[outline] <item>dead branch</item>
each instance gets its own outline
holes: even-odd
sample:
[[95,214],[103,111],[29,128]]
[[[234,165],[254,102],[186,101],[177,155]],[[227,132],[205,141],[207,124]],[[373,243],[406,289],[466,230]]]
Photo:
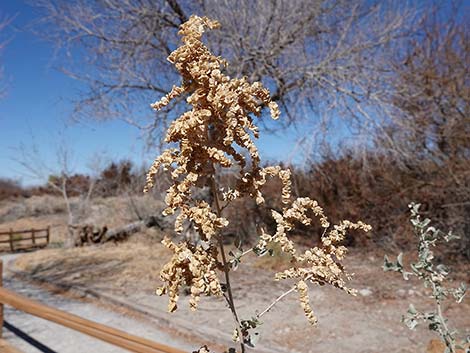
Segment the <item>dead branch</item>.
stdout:
[[86,225],[71,225],[70,227],[74,234],[75,244],[79,246],[102,243],[112,241],[116,242],[128,239],[132,235],[148,228],[156,227],[163,231],[162,221],[156,217],[148,217],[147,219],[131,223],[124,226],[110,229],[106,226]]

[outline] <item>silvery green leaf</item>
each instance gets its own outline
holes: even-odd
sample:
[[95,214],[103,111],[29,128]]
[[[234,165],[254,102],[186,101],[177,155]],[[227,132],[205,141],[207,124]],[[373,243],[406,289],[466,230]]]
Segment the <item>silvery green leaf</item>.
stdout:
[[249,335],[248,336],[245,340],[246,345],[252,348],[254,348],[258,342],[260,337],[260,336],[259,332],[254,332]]
[[416,315],[417,313],[417,311],[413,304],[409,304],[409,307],[407,312],[412,315]]
[[428,263],[431,262],[434,257],[433,254],[433,252],[428,249],[424,249],[421,256],[419,257],[421,258],[426,262]]
[[383,271],[393,271],[402,272],[403,268],[403,267],[400,262],[402,261],[401,258],[402,254],[400,254],[399,256],[398,254],[397,261],[395,262],[391,262],[388,258],[386,254],[384,257]]
[[453,234],[450,230],[448,234],[444,236],[447,241],[455,240],[460,239],[460,236]]
[[397,264],[401,267],[403,267],[403,253],[399,253],[399,255],[397,257]]
[[238,269],[240,262],[236,257],[235,259],[231,260],[231,267],[235,272]]
[[412,212],[416,214],[419,212],[419,207],[420,209],[421,204],[417,203],[412,203],[408,206],[410,207]]
[[387,255],[384,256],[383,270],[386,271],[390,271],[394,270],[394,264],[389,260]]
[[424,313],[424,317],[426,320],[433,321],[433,322],[437,320],[437,315],[438,317],[437,313],[433,312],[426,312],[428,313]]
[[404,320],[404,322],[406,325],[410,330],[414,330],[418,324],[418,322],[417,320],[413,318],[409,318],[409,319]]
[[267,249],[265,248],[254,247],[253,250],[253,251],[256,255],[261,257],[262,256],[266,255],[267,253]]
[[436,268],[439,272],[441,274],[444,276],[447,276],[450,272],[449,268],[443,264],[440,264],[436,266]]
[[452,293],[457,302],[458,303],[460,303],[462,301],[466,294],[467,288],[465,283],[461,283],[459,287],[452,292],[454,293]]
[[[421,227],[424,228],[432,221],[428,218],[424,219],[421,223]],[[433,227],[428,228],[430,229]]]

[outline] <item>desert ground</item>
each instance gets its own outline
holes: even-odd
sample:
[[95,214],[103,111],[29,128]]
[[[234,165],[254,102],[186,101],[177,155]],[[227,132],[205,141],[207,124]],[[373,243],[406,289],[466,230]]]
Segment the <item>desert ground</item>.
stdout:
[[[231,315],[222,298],[202,297],[198,310],[194,312],[189,309],[189,295],[180,295],[177,312],[167,313],[168,298],[156,296],[155,289],[160,285],[159,270],[170,257],[169,252],[160,242],[166,232],[159,229],[150,229],[131,236],[126,241],[66,249],[62,247],[66,226],[60,200],[49,196],[7,202],[0,206],[1,229],[52,226],[51,243],[47,248],[18,254],[8,261],[9,272],[5,285],[53,306],[57,305],[64,310],[87,314],[90,318],[138,333],[166,344],[195,349],[204,344],[216,352],[235,345],[231,340],[233,329]],[[426,288],[416,281],[405,282],[399,274],[382,272],[383,254],[395,255],[400,249],[351,248],[346,260],[346,269],[355,275],[350,283],[359,293],[355,297],[331,287],[310,287],[310,302],[319,320],[318,327],[311,327],[304,315],[295,292],[286,297],[264,316],[259,330],[260,338],[256,352],[348,352],[355,353],[392,352],[424,352],[433,336],[423,324],[411,331],[400,322],[410,303],[422,310],[433,309]],[[248,257],[232,275],[232,284],[239,313],[242,318],[250,318],[265,308],[277,297],[291,287],[292,283],[273,281],[274,272],[286,266],[283,260],[265,256],[261,257]],[[95,200],[89,221],[113,226],[132,221],[123,199]],[[449,301],[444,308],[444,314],[451,319],[448,324],[459,329],[459,337],[470,336],[470,300],[468,296],[459,304]],[[469,279],[469,266],[455,264],[452,286]],[[34,324],[32,320],[8,309],[5,316],[26,329]],[[53,347],[56,339],[65,340],[71,332],[65,332],[58,337],[49,337],[33,329],[31,335],[46,339]],[[60,345],[60,352],[76,352],[74,345]],[[414,255],[410,251],[404,254],[405,261]],[[90,294],[76,295],[77,291]],[[94,305],[100,309],[90,309]]]

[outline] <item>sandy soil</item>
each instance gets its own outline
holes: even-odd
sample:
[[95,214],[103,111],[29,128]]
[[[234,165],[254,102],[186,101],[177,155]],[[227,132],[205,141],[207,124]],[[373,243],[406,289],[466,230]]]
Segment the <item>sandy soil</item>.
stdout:
[[[432,309],[432,302],[426,298],[426,290],[414,282],[404,282],[398,274],[381,272],[382,257],[378,255],[366,255],[357,251],[351,254],[347,263],[349,270],[356,274],[351,285],[360,291],[357,297],[350,296],[334,288],[322,287],[311,287],[311,303],[319,319],[318,328],[309,326],[304,316],[295,293],[285,299],[263,318],[264,323],[260,329],[261,338],[256,350],[260,352],[358,352],[425,352],[427,344],[433,336],[423,325],[410,332],[400,321],[401,315],[406,312],[409,303],[414,303],[417,308]],[[223,300],[215,298],[202,298],[198,312],[191,312],[188,308],[186,295],[181,296],[178,310],[171,314],[166,312],[167,298],[155,296],[154,291],[159,284],[158,270],[168,257],[161,245],[155,242],[136,241],[115,245],[68,250],[54,249],[23,255],[17,262],[18,267],[36,277],[75,286],[84,286],[122,300],[149,313],[153,317],[185,334],[193,335],[210,346],[234,346],[230,339],[233,328],[230,314]],[[277,263],[262,259],[243,264],[233,275],[235,297],[241,318],[250,318],[270,304],[272,300],[289,288],[289,283],[276,282],[272,280],[273,268]],[[452,318],[451,325],[460,329],[462,336],[470,334],[470,314],[470,301],[468,297],[460,305],[449,303],[445,310],[445,315]]]
[[[360,291],[357,297],[350,296],[336,289],[327,287],[312,287],[310,291],[311,304],[319,319],[318,327],[311,327],[304,316],[296,294],[292,293],[263,318],[263,324],[259,330],[261,339],[255,351],[262,353],[275,352],[330,353],[425,352],[429,340],[434,337],[423,324],[414,331],[409,330],[399,321],[410,303],[425,311],[433,308],[426,291],[420,284],[412,281],[406,282],[396,273],[382,273],[383,251],[354,249],[346,260],[348,272],[356,274],[350,285]],[[21,255],[15,262],[16,268],[27,273],[32,278],[77,288],[87,288],[145,312],[148,319],[161,326],[158,330],[190,338],[191,348],[197,349],[203,342],[217,352],[222,352],[221,347],[235,346],[231,339],[233,327],[231,315],[223,300],[215,298],[202,298],[197,312],[189,311],[188,296],[181,294],[178,311],[171,314],[167,312],[167,298],[155,296],[155,290],[160,284],[159,271],[170,255],[159,241],[163,235],[156,230],[149,230],[145,233],[135,235],[128,242],[71,249],[51,248]],[[248,319],[266,307],[277,297],[291,287],[291,283],[273,282],[273,275],[285,262],[265,257],[247,259],[232,276],[235,299],[241,319]],[[445,307],[445,315],[451,319],[449,325],[459,329],[461,337],[470,336],[470,295],[460,305],[450,302]],[[8,204],[1,226],[20,227],[38,222],[45,225],[49,222],[61,224],[57,213],[38,216],[31,215],[15,220],[8,216],[18,211]],[[123,222],[126,206],[121,202],[115,213],[110,205],[117,202],[105,199],[93,215],[104,215],[100,222]],[[455,287],[460,280],[470,283],[470,267],[463,265],[456,270]],[[126,318],[118,315],[114,320],[126,322]],[[395,254],[397,250],[388,250],[387,254]],[[59,231],[56,240],[61,241]]]

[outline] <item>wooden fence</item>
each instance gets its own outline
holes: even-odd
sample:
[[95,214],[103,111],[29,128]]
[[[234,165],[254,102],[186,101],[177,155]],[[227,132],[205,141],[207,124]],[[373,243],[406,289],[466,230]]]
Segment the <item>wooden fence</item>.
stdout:
[[[19,250],[27,250],[44,247],[48,245],[50,240],[50,227],[43,229],[15,230],[11,229],[7,231],[0,232],[0,250],[9,250],[12,252]],[[2,244],[8,244],[6,247]]]
[[[54,308],[45,305],[25,297],[2,287],[2,280],[0,274],[0,340],[1,338],[1,329],[3,326],[4,317],[3,312],[3,305],[6,304],[24,312],[58,324],[88,335],[122,348],[138,353],[186,353],[181,350],[127,333],[123,331],[106,326]],[[3,264],[0,259],[0,273],[2,273]]]

